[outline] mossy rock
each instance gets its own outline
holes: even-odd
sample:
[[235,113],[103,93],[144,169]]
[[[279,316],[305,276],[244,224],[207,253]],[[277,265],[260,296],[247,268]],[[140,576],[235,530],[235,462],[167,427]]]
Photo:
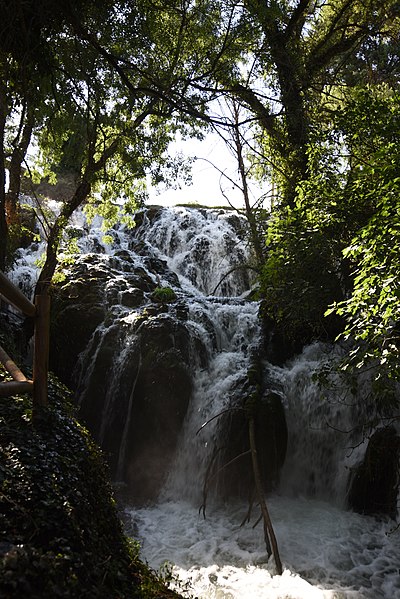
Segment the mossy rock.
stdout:
[[162,303],[170,303],[176,300],[176,294],[175,292],[172,288],[168,287],[158,287],[152,292],[152,297],[155,302]]

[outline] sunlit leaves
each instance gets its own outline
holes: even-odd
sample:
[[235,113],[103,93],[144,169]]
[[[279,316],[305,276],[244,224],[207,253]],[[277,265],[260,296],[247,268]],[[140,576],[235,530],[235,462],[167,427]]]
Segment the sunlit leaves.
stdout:
[[[335,107],[330,124],[326,121],[313,138],[309,148],[310,175],[298,188],[295,208],[278,213],[271,223],[269,241],[270,252],[263,272],[263,291],[267,299],[267,311],[293,335],[312,330],[319,336],[332,318],[343,327],[340,337],[350,349],[341,366],[347,376],[357,376],[366,370],[371,375],[375,396],[383,409],[392,403],[400,373],[400,160],[398,137],[400,130],[400,95],[385,85],[350,90]],[[329,286],[329,280],[336,281],[337,286]]]
[[400,155],[397,140],[400,129],[400,95],[385,87],[359,90],[340,116],[341,125],[347,136],[352,158],[352,168],[349,174],[347,187],[344,191],[350,206],[357,203],[364,206],[364,218],[355,234],[343,252],[343,256],[352,266],[353,289],[346,299],[330,308],[327,314],[334,312],[345,318],[346,324],[342,337],[354,342],[354,348],[345,365],[358,369],[373,368],[377,390],[394,385],[400,374],[400,208]]

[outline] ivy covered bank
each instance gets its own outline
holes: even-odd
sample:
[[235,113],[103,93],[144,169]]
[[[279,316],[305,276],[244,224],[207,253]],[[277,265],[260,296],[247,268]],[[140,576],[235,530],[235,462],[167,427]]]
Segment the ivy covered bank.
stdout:
[[[166,588],[163,581],[138,559],[139,546],[123,534],[102,454],[85,429],[76,422],[68,390],[54,379],[50,383],[50,406],[32,424],[31,413],[31,399],[26,396],[2,398],[0,408],[0,596],[9,599],[28,597],[32,599],[78,598],[93,599],[178,598],[178,594]],[[5,381],[5,373],[1,370],[0,379]]]

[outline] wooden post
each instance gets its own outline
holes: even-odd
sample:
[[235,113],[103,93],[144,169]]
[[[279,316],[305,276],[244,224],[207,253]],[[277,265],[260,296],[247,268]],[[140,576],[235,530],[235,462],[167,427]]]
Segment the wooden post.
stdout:
[[34,387],[33,394],[33,409],[46,406],[48,405],[48,396],[47,392],[48,372],[49,346],[49,332],[50,310],[50,297],[46,294],[35,296],[36,316],[35,323],[34,346],[33,373],[33,383]]
[[33,388],[33,382],[28,380],[23,381],[15,381],[1,382],[0,387],[0,397],[8,397],[15,394],[23,393],[27,393],[32,394]]
[[10,303],[23,312],[25,315],[33,317],[36,312],[34,304],[26,298],[26,297],[6,276],[1,270],[0,273],[0,287],[2,295],[6,298],[7,302]]
[[21,382],[26,382],[27,379],[20,369],[8,355],[0,345],[0,361],[6,369],[11,375],[14,381]]

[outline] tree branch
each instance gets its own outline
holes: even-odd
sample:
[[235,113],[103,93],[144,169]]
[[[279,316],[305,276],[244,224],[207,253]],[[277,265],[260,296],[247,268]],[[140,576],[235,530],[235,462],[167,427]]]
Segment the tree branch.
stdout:
[[311,0],[299,0],[299,1],[291,16],[289,21],[284,32],[284,36],[287,40],[289,38],[294,34],[298,39],[304,26],[306,18],[306,12],[311,4]]

